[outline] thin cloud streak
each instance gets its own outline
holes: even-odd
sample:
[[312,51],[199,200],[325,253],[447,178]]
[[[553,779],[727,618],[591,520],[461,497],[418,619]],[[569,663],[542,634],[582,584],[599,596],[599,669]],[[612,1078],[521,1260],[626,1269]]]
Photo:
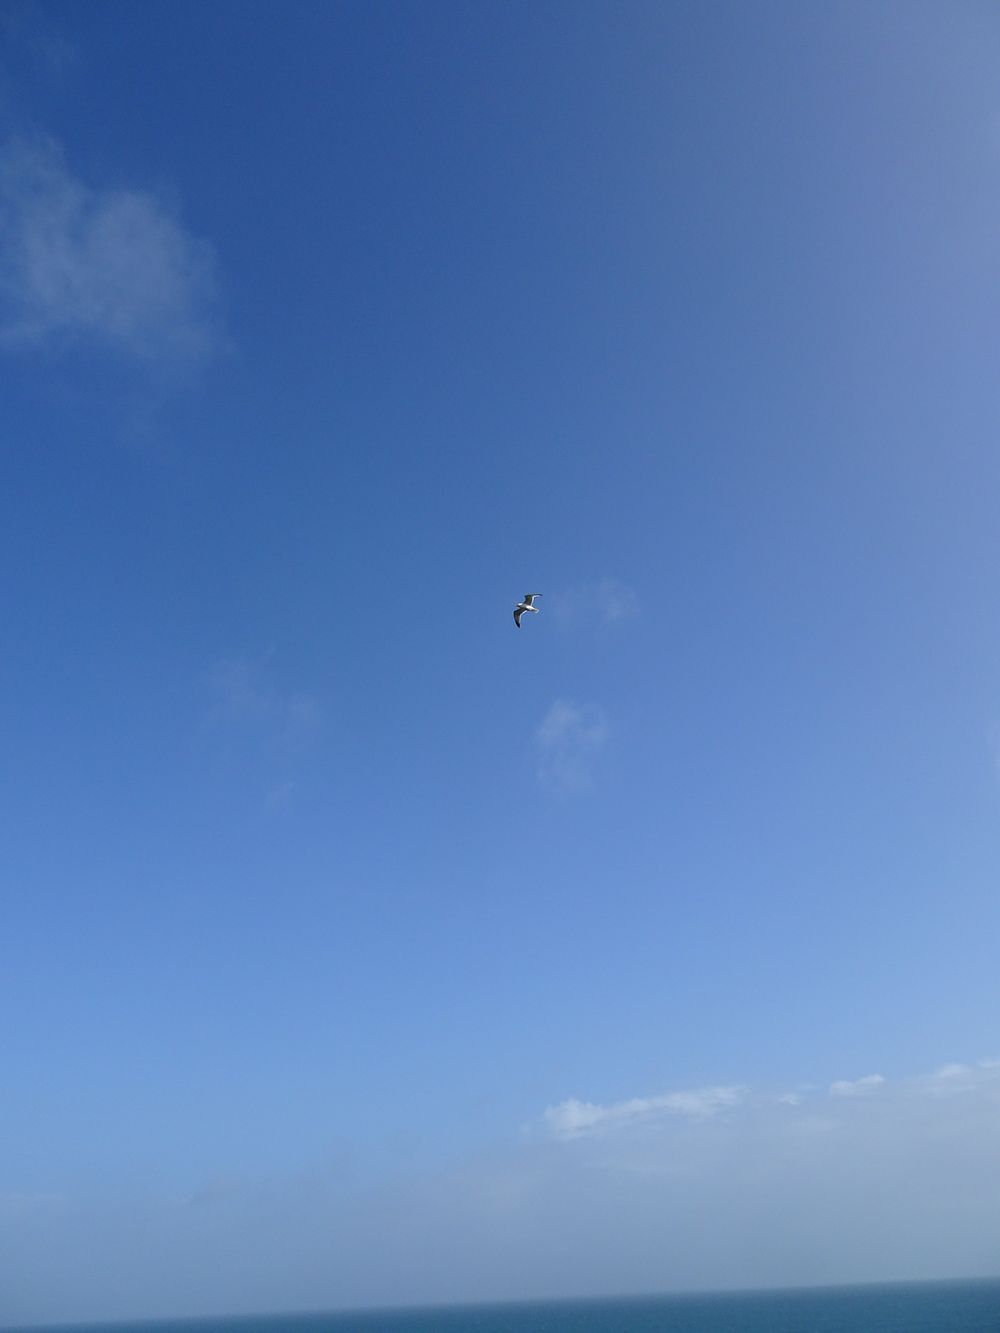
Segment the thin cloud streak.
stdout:
[[851,1080],[836,1080],[830,1084],[829,1091],[832,1096],[849,1097],[862,1096],[878,1090],[877,1089],[886,1082],[882,1075],[876,1073]]
[[817,1122],[814,1114],[819,1107],[877,1097],[901,1102],[973,1094],[982,1095],[1000,1105],[1000,1060],[982,1059],[973,1064],[948,1063],[929,1073],[891,1082],[878,1073],[851,1080],[834,1080],[824,1092],[812,1089],[777,1094],[740,1085],[713,1086],[634,1098],[604,1105],[571,1098],[545,1109],[541,1119],[550,1138],[564,1141],[628,1129],[643,1123],[662,1121],[677,1116],[699,1119],[737,1108],[757,1111],[780,1107],[793,1111],[802,1108],[812,1124],[836,1125],[828,1116]]
[[720,1111],[738,1105],[745,1095],[745,1089],[737,1086],[703,1088],[669,1093],[647,1098],[635,1098],[605,1106],[573,1099],[545,1109],[544,1119],[550,1134],[557,1139],[572,1139],[664,1116],[676,1115],[698,1118],[714,1115]]

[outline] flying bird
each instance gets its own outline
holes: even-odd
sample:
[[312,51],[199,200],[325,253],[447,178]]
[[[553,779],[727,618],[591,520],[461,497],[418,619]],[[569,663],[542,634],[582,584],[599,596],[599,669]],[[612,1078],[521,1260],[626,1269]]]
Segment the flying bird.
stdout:
[[537,613],[541,610],[533,604],[535,598],[541,596],[541,593],[527,593],[522,600],[515,608],[513,614],[515,624],[518,629],[520,625],[521,618],[526,611]]

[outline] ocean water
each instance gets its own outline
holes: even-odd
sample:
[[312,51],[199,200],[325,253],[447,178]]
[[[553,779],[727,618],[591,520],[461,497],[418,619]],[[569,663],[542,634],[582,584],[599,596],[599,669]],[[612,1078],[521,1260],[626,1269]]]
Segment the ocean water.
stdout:
[[722,1294],[471,1306],[348,1313],[262,1316],[75,1326],[75,1333],[794,1333],[1000,1333],[1000,1279]]

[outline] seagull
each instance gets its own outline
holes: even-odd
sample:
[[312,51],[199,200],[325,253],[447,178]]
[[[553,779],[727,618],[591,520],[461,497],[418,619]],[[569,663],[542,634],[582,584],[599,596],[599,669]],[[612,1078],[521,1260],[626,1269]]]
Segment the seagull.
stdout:
[[527,611],[538,613],[541,609],[533,604],[535,598],[541,596],[541,593],[527,593],[522,600],[515,608],[513,614],[515,625],[519,629],[522,615]]

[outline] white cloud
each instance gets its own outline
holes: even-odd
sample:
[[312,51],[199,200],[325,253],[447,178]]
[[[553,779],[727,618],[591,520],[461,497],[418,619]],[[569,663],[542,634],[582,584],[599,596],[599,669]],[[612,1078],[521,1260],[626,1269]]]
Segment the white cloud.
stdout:
[[545,1110],[544,1119],[550,1134],[558,1139],[570,1139],[601,1132],[662,1116],[678,1115],[699,1118],[713,1115],[721,1110],[735,1106],[742,1100],[745,1090],[738,1086],[700,1088],[668,1093],[646,1098],[636,1098],[608,1105],[602,1105],[571,1099]]
[[609,625],[634,618],[639,613],[639,599],[634,589],[627,584],[615,578],[605,576],[591,583],[581,584],[554,595],[552,599],[552,610],[557,621],[567,627],[581,623]]
[[715,1086],[630,1099],[606,1105],[570,1098],[545,1110],[542,1119],[550,1138],[570,1140],[680,1115],[700,1120],[732,1107],[761,1113],[778,1106],[801,1114],[795,1122],[800,1128],[821,1126],[826,1131],[838,1128],[839,1120],[830,1118],[829,1098],[848,1102],[880,1092],[879,1100],[891,1115],[893,1106],[900,1114],[905,1104],[917,1098],[975,1094],[1000,1105],[1000,1061],[984,1059],[973,1065],[952,1063],[941,1066],[931,1074],[915,1076],[890,1083],[879,1073],[852,1080],[838,1080],[829,1084],[825,1094],[813,1085],[801,1084],[798,1091],[777,1093],[735,1085]]
[[880,1074],[872,1074],[853,1080],[838,1080],[831,1083],[829,1089],[831,1096],[850,1097],[865,1095],[874,1091],[886,1082]]
[[994,1087],[1000,1090],[1000,1063],[985,1058],[974,1065],[957,1062],[946,1063],[927,1075],[911,1080],[909,1090],[919,1096],[938,1098],[959,1096],[964,1093],[986,1087]]
[[940,1079],[949,1079],[964,1078],[973,1072],[970,1066],[961,1063],[953,1062],[944,1065],[938,1068],[934,1073],[933,1077]]
[[214,255],[209,245],[188,233],[159,198],[143,190],[91,187],[70,171],[57,144],[45,137],[11,138],[0,149],[0,340],[8,346],[87,340],[108,346],[147,363],[180,368],[201,362],[220,345],[220,330],[215,317]]
[[593,705],[580,705],[561,699],[555,701],[544,717],[535,736],[539,761],[538,776],[542,785],[555,794],[566,795],[586,790],[592,785],[594,761],[607,743],[609,727],[601,710]]

